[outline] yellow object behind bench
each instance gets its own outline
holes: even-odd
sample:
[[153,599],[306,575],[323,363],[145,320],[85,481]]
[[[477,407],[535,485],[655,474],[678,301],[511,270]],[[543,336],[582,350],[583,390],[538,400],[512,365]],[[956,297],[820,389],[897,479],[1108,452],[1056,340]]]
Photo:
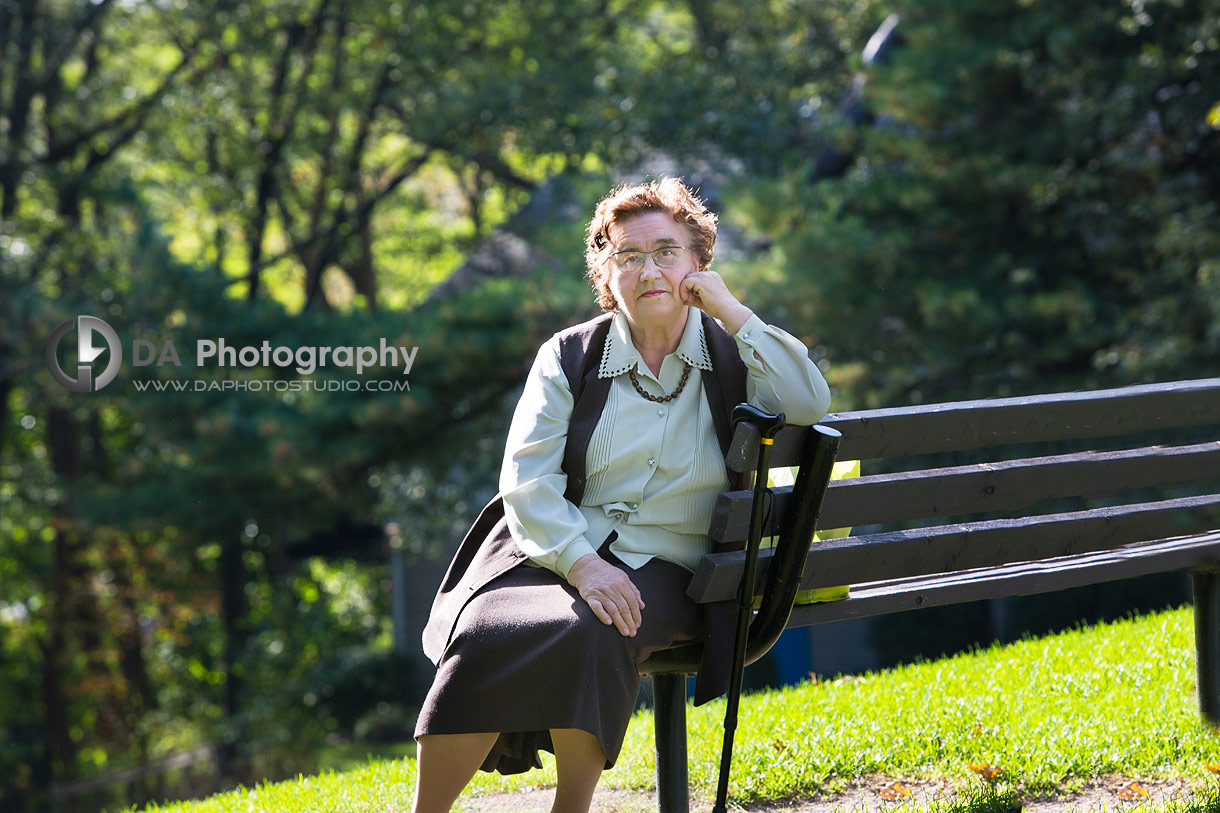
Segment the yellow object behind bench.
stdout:
[[[797,592],[795,604],[807,604],[840,600],[849,597],[849,585],[844,585],[801,591]],[[768,479],[768,487],[790,486],[795,483],[797,467],[771,468]],[[835,462],[832,470],[831,481],[860,476],[860,460]],[[832,529],[818,529],[813,536],[813,542],[846,537],[851,533],[851,527]],[[764,537],[761,541],[761,547],[774,547],[776,537]],[[755,603],[756,609],[761,601],[761,597],[757,597]]]

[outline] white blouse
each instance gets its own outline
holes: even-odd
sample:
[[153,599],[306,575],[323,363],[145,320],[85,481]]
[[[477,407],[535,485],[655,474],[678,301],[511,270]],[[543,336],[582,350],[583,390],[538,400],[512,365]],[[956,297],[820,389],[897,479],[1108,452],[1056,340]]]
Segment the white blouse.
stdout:
[[[539,349],[509,430],[499,484],[511,536],[531,562],[564,576],[578,559],[595,551],[613,531],[619,534],[610,547],[626,565],[637,569],[655,556],[692,569],[711,546],[706,533],[716,495],[728,487],[723,458],[700,376],[712,368],[699,312],[692,307],[678,349],[663,360],[659,377],[652,374],[632,342],[624,315],[614,314],[599,368],[599,377],[612,379],[605,408],[591,436],[587,454],[586,488],[579,508],[563,498],[568,480],[561,467],[574,400],[561,364],[558,340],[554,336]],[[826,414],[830,403],[829,387],[799,340],[752,315],[734,337],[747,371],[747,400],[767,412],[784,412],[790,424],[814,424]],[[632,385],[627,372],[634,369],[641,386],[652,395],[665,396],[677,388],[686,362],[693,367],[681,395],[664,404],[643,398]]]

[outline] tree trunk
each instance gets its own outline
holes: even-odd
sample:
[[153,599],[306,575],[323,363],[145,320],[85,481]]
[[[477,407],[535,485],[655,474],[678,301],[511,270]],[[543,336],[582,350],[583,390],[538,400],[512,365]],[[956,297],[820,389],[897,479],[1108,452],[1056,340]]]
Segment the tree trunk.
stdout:
[[[10,399],[14,386],[11,380],[0,378],[0,463],[4,459],[7,443],[7,429],[9,425]],[[0,377],[6,373],[0,368]]]
[[69,556],[66,541],[61,533],[56,533],[52,546],[52,586],[47,639],[39,642],[42,658],[42,697],[44,718],[49,736],[50,764],[50,780],[75,778],[77,748],[71,737],[66,698],[63,691],[66,643],[67,614],[66,598],[70,591]]
[[227,724],[225,734],[217,751],[218,773],[225,784],[243,780],[237,744],[243,739],[237,719],[242,707],[243,667],[241,660],[249,635],[246,620],[245,586],[247,581],[243,561],[244,546],[241,537],[235,534],[226,536],[222,544],[219,567],[221,598],[221,616],[224,640],[223,653],[223,667],[226,674],[222,706],[223,716]]
[[157,699],[150,680],[142,641],[140,614],[135,595],[135,585],[132,576],[132,561],[138,561],[138,543],[129,535],[126,539],[129,546],[130,555],[117,544],[111,562],[121,610],[117,638],[119,665],[129,690],[128,703],[129,711],[139,718],[158,707]]

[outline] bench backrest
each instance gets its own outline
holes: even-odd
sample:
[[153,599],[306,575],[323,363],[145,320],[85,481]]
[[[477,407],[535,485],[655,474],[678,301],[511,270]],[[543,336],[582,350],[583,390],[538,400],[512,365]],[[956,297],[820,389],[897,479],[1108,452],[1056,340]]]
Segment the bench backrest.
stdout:
[[[1123,545],[1199,533],[1220,527],[1220,378],[1099,391],[952,403],[831,415],[822,423],[843,433],[838,458],[866,460],[864,477],[832,483],[822,506],[819,528],[854,527],[853,535],[817,544],[815,567],[807,568],[801,589],[903,578],[1112,549]],[[741,576],[730,554],[719,554],[698,569],[689,593],[702,602],[731,597]],[[709,531],[715,542],[743,537],[749,516],[748,491],[722,496]],[[796,464],[803,441],[802,430],[784,431],[776,439],[771,465]],[[729,463],[738,470],[749,470],[757,448],[745,441],[734,444]],[[964,463],[946,458],[980,455],[986,449],[988,458]],[[777,510],[783,512],[788,489],[777,489]],[[1065,511],[1062,502],[1068,497],[1080,502]]]

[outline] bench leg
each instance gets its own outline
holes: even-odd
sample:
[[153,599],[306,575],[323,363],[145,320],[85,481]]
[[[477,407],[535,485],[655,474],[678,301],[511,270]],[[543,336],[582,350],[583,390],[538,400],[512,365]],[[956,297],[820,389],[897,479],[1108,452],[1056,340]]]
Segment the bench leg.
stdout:
[[654,701],[655,742],[657,757],[657,789],[659,813],[689,813],[688,772],[686,732],[686,678],[682,675],[653,675]]
[[1203,718],[1213,725],[1220,725],[1220,571],[1197,571],[1192,574],[1193,598],[1195,621],[1195,635],[1197,662],[1197,686],[1200,708]]

